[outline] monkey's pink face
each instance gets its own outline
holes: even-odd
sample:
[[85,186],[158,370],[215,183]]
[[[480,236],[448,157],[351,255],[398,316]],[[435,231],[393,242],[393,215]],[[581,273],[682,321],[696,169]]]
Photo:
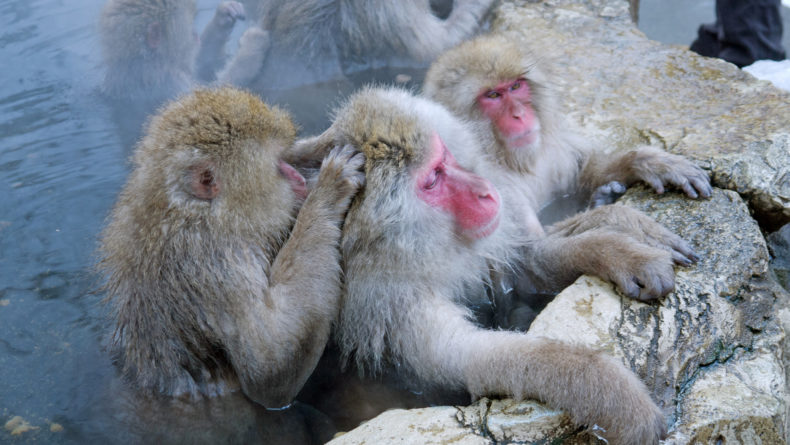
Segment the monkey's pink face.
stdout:
[[293,191],[299,199],[305,199],[308,193],[304,177],[293,167],[289,164],[283,161],[279,161],[279,169],[281,173],[288,181]]
[[438,135],[434,134],[431,141],[429,158],[424,167],[418,170],[416,177],[417,196],[431,206],[452,215],[460,235],[471,240],[487,237],[495,231],[499,223],[500,198],[497,191],[489,181],[459,166]]
[[500,135],[511,149],[528,148],[538,141],[540,125],[532,105],[532,94],[526,79],[520,78],[500,83],[493,88],[484,91],[478,96],[477,101],[482,111],[494,124]]

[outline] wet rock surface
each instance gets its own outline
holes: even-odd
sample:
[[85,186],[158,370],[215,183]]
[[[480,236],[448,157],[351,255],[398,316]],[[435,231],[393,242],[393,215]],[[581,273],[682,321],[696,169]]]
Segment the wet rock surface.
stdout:
[[[690,242],[702,258],[696,266],[676,268],[676,291],[651,305],[620,296],[609,283],[585,276],[561,293],[537,316],[527,335],[553,338],[587,345],[619,358],[644,380],[664,413],[670,432],[665,444],[786,443],[788,432],[788,343],[785,338],[790,322],[790,298],[787,291],[790,256],[790,95],[720,60],[703,58],[681,48],[650,41],[630,23],[627,1],[614,0],[504,1],[494,13],[492,31],[512,33],[515,38],[547,51],[561,77],[557,82],[568,99],[568,111],[593,137],[619,149],[650,143],[689,157],[710,171],[716,189],[711,199],[697,202],[672,191],[659,196],[644,187],[633,187],[619,202],[642,210]],[[531,401],[481,400],[467,407],[437,407],[420,410],[387,412],[331,443],[336,444],[367,443],[407,443],[410,436],[420,443],[600,443],[590,432],[574,430],[563,413]]]

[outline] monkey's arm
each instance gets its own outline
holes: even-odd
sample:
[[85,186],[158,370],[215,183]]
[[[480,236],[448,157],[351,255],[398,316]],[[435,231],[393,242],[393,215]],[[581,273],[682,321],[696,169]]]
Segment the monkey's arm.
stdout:
[[689,197],[696,198],[700,197],[707,198],[711,196],[712,191],[707,173],[685,157],[669,153],[653,147],[646,146],[633,150],[620,153],[615,153],[607,156],[593,155],[587,158],[580,175],[580,184],[584,190],[591,192],[608,183],[616,181],[628,186],[638,181],[643,181],[653,188],[659,194],[664,192],[664,187],[670,185],[683,190]]
[[396,327],[391,333],[390,344],[402,345],[399,357],[414,368],[420,377],[431,383],[464,387],[475,396],[490,395],[510,396],[517,399],[534,398],[567,412],[576,425],[597,426],[607,431],[600,434],[612,444],[656,444],[666,433],[665,421],[661,412],[651,399],[647,390],[634,374],[617,361],[586,348],[543,339],[533,339],[520,333],[481,329],[470,322],[464,309],[443,298],[429,295],[416,299],[405,326]]
[[547,229],[550,234],[557,236],[571,236],[593,229],[606,228],[620,231],[640,242],[658,248],[666,250],[672,254],[673,261],[678,265],[689,266],[699,260],[699,256],[687,242],[642,212],[620,204],[614,204],[600,207],[575,215],[552,225]]
[[210,82],[214,80],[217,72],[225,63],[225,46],[235,24],[237,20],[245,20],[245,14],[244,5],[235,1],[224,1],[218,6],[214,16],[204,30],[200,37],[200,43],[196,60],[196,78],[203,82]]
[[549,235],[543,238],[531,239],[524,248],[525,273],[543,288],[559,291],[570,284],[582,274],[590,274],[612,282],[628,297],[643,300],[649,300],[661,297],[674,290],[674,278],[673,261],[690,264],[691,259],[683,257],[683,249],[678,250],[673,246],[656,241],[660,246],[656,247],[640,240],[621,228],[604,226],[566,235],[560,230],[549,229]]
[[266,57],[270,44],[270,38],[268,32],[256,26],[247,29],[241,37],[239,43],[239,47],[236,53],[221,72],[217,74],[217,79],[219,83],[241,86],[250,85],[258,74]]
[[[408,51],[409,56],[418,60],[431,61],[441,53],[473,35],[479,28],[486,14],[493,4],[493,0],[455,0],[450,14],[444,21],[430,13],[428,7],[424,10],[412,6],[415,2],[407,2],[403,5],[398,2],[392,2],[392,9],[386,14],[392,17],[402,17],[399,21],[403,23],[397,35],[393,37],[401,42],[401,46]],[[375,16],[374,20],[381,20]]]
[[240,347],[230,351],[231,359],[240,377],[242,388],[248,397],[270,409],[290,404],[315,367],[329,337],[330,328],[338,313],[340,292],[340,270],[338,245],[342,221],[351,198],[364,181],[364,175],[358,171],[364,161],[362,156],[346,148],[331,152],[322,166],[316,188],[309,194],[298,215],[292,233],[272,264],[270,276],[270,286],[259,307],[266,311],[265,315],[252,313],[244,314],[252,333],[264,331],[259,335],[245,334],[245,330],[240,331]]

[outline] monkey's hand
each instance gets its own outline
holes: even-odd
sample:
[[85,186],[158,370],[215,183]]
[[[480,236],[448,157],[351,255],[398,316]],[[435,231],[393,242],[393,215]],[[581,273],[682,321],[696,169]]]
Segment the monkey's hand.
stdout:
[[318,193],[324,196],[333,196],[332,200],[341,216],[345,213],[352,199],[365,182],[365,176],[361,169],[365,162],[364,154],[356,151],[350,144],[342,147],[334,147],[323,160],[315,188],[311,193]]
[[594,191],[590,199],[589,208],[593,209],[603,205],[612,204],[626,192],[626,186],[618,181],[612,181],[599,187]]
[[224,1],[219,4],[216,10],[214,18],[212,19],[219,28],[232,28],[235,24],[237,20],[246,20],[246,12],[243,4],[235,1]]
[[682,189],[690,198],[709,198],[713,192],[710,184],[708,174],[701,168],[683,156],[672,154],[648,146],[637,150],[631,166],[635,179],[643,181],[653,188],[659,194],[663,193],[666,185],[670,185]]
[[656,248],[629,239],[623,240],[622,235],[619,235],[621,244],[612,246],[616,257],[603,258],[604,264],[602,268],[603,272],[627,297],[645,301],[656,299],[664,296],[674,290],[674,273],[673,264],[670,253],[663,249]]
[[674,290],[674,282],[673,254],[666,249],[653,247],[615,229],[595,229],[570,237],[573,244],[568,246],[568,260],[573,263],[579,272],[597,276],[613,282],[619,290],[628,297],[643,301],[647,301],[662,297]]
[[700,257],[688,243],[680,237],[642,212],[626,206],[617,204],[596,208],[571,217],[550,226],[548,230],[550,234],[569,236],[600,228],[606,228],[620,231],[645,244],[668,251],[672,256],[673,261],[678,265],[689,266],[697,262]]

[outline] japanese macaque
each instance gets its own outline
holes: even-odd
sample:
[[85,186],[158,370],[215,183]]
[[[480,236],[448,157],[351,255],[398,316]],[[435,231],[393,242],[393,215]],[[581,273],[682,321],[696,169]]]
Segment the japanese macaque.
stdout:
[[356,71],[385,66],[410,66],[416,64],[425,65],[441,53],[474,34],[479,28],[494,0],[456,0],[449,9],[446,1],[438,2],[437,7],[442,14],[448,14],[444,20],[433,13],[430,0],[408,0],[395,2],[384,0],[246,0],[246,4],[271,38],[272,46],[258,79],[252,86],[255,91],[273,90],[335,79]]
[[[242,4],[234,1],[225,1],[219,4],[213,17],[199,38],[193,30],[193,23],[197,12],[195,0],[109,0],[103,7],[99,22],[104,66],[106,70],[103,89],[110,98],[150,103],[151,110],[166,100],[188,91],[197,82],[212,82],[225,64],[225,45],[237,20],[245,20],[245,12]],[[259,43],[261,31],[253,28],[249,36],[243,37],[247,51],[238,53],[232,69],[223,70],[220,81],[249,77],[237,71],[244,70],[258,71],[264,56],[262,48],[268,43]]]
[[314,368],[324,348],[339,309],[340,285],[339,244],[341,225],[350,201],[364,180],[361,155],[348,148],[332,150],[324,160],[312,190],[307,194],[304,178],[282,158],[295,139],[295,128],[288,115],[250,94],[227,87],[213,90],[198,90],[171,103],[152,119],[147,133],[134,152],[134,168],[114,208],[102,237],[100,266],[107,278],[106,288],[116,325],[111,344],[123,373],[142,391],[167,395],[209,396],[240,387],[246,396],[265,407],[276,408],[289,404]]
[[[427,385],[464,389],[475,396],[494,395],[535,398],[567,411],[575,423],[603,429],[602,435],[612,444],[656,444],[666,431],[662,413],[652,401],[643,383],[619,362],[583,347],[542,339],[531,339],[521,333],[483,329],[470,320],[471,312],[462,304],[470,288],[479,288],[488,280],[490,263],[503,269],[518,256],[524,240],[523,213],[518,200],[519,190],[507,182],[495,183],[485,178],[498,171],[480,151],[470,130],[440,105],[398,89],[367,88],[355,94],[337,112],[333,125],[322,135],[307,141],[319,152],[330,146],[350,144],[365,154],[366,189],[354,198],[346,218],[341,245],[345,276],[345,294],[335,335],[345,357],[362,369],[375,372],[390,366],[414,375]],[[650,269],[651,258],[635,258],[623,253],[640,254],[617,235],[599,242],[623,268]],[[585,255],[569,243],[570,254]],[[595,229],[584,232],[591,239]]]
[[[469,122],[488,155],[496,161],[500,171],[496,174],[519,184],[527,211],[523,224],[535,238],[544,237],[547,232],[557,238],[567,237],[563,242],[574,242],[589,236],[585,229],[600,227],[613,238],[618,230],[637,243],[649,246],[643,253],[654,258],[661,256],[657,249],[668,248],[662,266],[648,275],[636,276],[624,269],[604,271],[597,262],[567,255],[567,251],[555,249],[557,242],[533,240],[525,267],[515,268],[517,273],[494,277],[495,298],[502,309],[505,305],[497,295],[500,289],[517,299],[537,293],[556,293],[584,272],[613,281],[626,296],[647,300],[662,296],[674,289],[674,274],[666,260],[670,258],[677,264],[690,265],[698,258],[689,245],[640,212],[618,205],[596,209],[545,229],[538,218],[538,212],[557,197],[568,193],[588,197],[592,207],[610,203],[625,191],[626,186],[641,180],[662,194],[666,186],[677,186],[692,198],[709,197],[712,191],[706,172],[685,158],[651,147],[607,154],[596,152],[590,144],[559,111],[558,97],[550,86],[553,76],[544,71],[539,59],[515,39],[499,35],[486,35],[466,42],[440,56],[430,68],[426,76],[424,88],[426,95],[448,107],[453,113]],[[614,244],[588,241],[588,247],[605,252]],[[545,254],[534,255],[536,250],[548,250]],[[592,237],[601,240],[600,230]]]
[[643,147],[628,151],[606,154],[597,152],[558,110],[558,98],[551,86],[553,76],[543,70],[540,59],[516,40],[502,35],[487,35],[465,42],[440,56],[431,66],[426,76],[424,90],[427,96],[443,104],[458,116],[470,121],[488,153],[496,158],[503,168],[521,175],[526,189],[531,191],[534,208],[541,209],[552,199],[563,193],[576,192],[592,197],[594,204],[604,203],[606,195],[623,193],[624,187],[643,180],[658,193],[663,193],[666,186],[679,187],[691,198],[709,197],[712,191],[707,174],[700,168],[685,158],[653,147]]

